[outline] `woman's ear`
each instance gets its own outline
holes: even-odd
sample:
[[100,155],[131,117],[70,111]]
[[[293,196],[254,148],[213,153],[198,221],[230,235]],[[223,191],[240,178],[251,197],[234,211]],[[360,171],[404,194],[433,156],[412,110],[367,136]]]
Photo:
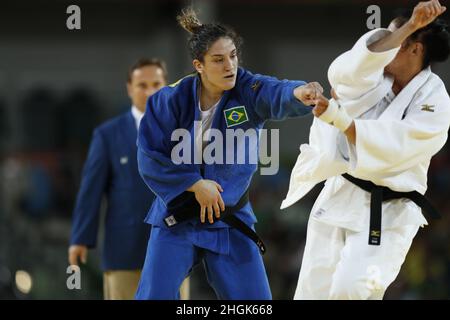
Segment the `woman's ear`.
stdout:
[[415,42],[413,46],[412,47],[412,51],[411,51],[414,55],[418,55],[422,56],[424,53],[424,47],[422,43],[420,42]]
[[203,69],[203,65],[198,59],[194,59],[193,61],[193,65],[196,70],[198,73],[202,73]]

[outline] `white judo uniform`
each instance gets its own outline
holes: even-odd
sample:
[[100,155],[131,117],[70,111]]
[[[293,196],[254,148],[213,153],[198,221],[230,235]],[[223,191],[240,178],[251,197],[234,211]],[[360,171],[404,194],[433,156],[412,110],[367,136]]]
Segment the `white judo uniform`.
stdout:
[[421,211],[413,201],[404,198],[382,202],[381,244],[377,246],[368,245],[370,209],[370,194],[342,177],[344,173],[402,192],[417,191],[423,195],[427,188],[427,172],[431,157],[443,147],[446,141],[450,122],[450,99],[441,79],[428,68],[422,70],[396,97],[392,91],[393,79],[384,74],[384,69],[395,57],[400,48],[379,52],[370,52],[369,45],[390,32],[386,29],[375,29],[362,36],[352,49],[339,56],[331,65],[328,72],[329,81],[339,98],[340,104],[354,120],[357,134],[355,145],[349,144],[343,132],[315,117],[310,132],[309,144],[300,145],[300,154],[292,171],[288,194],[281,207],[286,208],[301,199],[319,182],[326,180],[325,185],[314,205],[310,215],[302,264],[294,299],[382,299],[386,289],[396,278],[419,227],[428,224]]

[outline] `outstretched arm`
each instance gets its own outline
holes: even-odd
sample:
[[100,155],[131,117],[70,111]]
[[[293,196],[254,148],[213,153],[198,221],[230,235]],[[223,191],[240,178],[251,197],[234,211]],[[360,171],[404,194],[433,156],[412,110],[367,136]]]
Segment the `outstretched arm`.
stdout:
[[402,26],[398,29],[368,46],[369,50],[376,52],[383,52],[398,47],[411,35],[416,31],[426,26],[435,20],[440,15],[446,11],[446,6],[441,6],[438,0],[432,0],[425,2],[421,2],[416,6],[410,19]]
[[237,87],[247,106],[251,106],[252,109],[261,121],[272,120],[282,120],[286,118],[302,116],[311,112],[310,106],[314,104],[315,97],[323,92],[323,88],[316,82],[307,83],[303,81],[280,80],[273,77],[254,74],[244,70],[240,77],[240,83]]
[[[446,7],[440,5],[439,0],[433,0],[425,2],[421,2],[416,6],[410,19],[402,27],[373,43],[368,46],[368,49],[374,52],[384,52],[400,46],[403,41],[417,30],[422,28],[434,21],[440,15],[446,11]],[[357,135],[355,122],[346,114],[345,110],[339,107],[336,95],[330,101],[322,95],[318,95],[315,103],[315,107],[312,113],[317,117],[326,122],[334,125],[344,133],[351,144],[355,145]]]

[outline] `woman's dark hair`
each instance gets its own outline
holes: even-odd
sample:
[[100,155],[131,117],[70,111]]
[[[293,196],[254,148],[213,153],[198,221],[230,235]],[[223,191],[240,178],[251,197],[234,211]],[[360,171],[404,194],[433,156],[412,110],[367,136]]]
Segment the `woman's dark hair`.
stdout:
[[[435,19],[433,22],[413,33],[408,39],[411,41],[418,41],[422,43],[424,47],[424,55],[422,68],[425,68],[436,62],[443,62],[449,57],[450,51],[450,36],[447,29],[448,25],[443,19]],[[403,26],[410,18],[412,16],[413,10],[409,9],[405,9],[397,12],[395,19],[393,21],[397,28]]]
[[177,16],[178,23],[187,31],[191,34],[188,40],[189,49],[192,59],[196,59],[203,61],[204,56],[211,46],[220,38],[230,38],[233,42],[237,50],[238,55],[240,52],[240,47],[242,43],[242,39],[238,36],[234,30],[227,26],[215,23],[207,24],[202,24],[198,19],[195,11],[190,7],[189,7],[182,10],[181,14]]

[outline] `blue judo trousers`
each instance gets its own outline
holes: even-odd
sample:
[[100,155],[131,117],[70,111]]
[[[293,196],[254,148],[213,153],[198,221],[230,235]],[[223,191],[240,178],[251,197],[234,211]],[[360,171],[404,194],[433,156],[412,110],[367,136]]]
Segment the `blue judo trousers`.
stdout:
[[[221,152],[215,152],[224,158],[212,163],[195,161],[195,122],[201,119],[198,96],[199,76],[195,74],[186,77],[172,85],[165,87],[149,98],[145,115],[140,125],[138,137],[138,166],[141,176],[147,185],[157,196],[145,220],[152,228],[141,278],[136,295],[136,299],[179,299],[179,287],[195,265],[202,262],[206,271],[208,281],[215,291],[219,299],[271,299],[270,289],[262,258],[255,243],[239,231],[220,221],[202,224],[198,218],[183,222],[171,228],[165,225],[164,220],[169,214],[168,209],[174,206],[187,189],[201,179],[210,179],[220,184],[224,190],[221,194],[226,206],[234,206],[249,187],[253,175],[257,168],[257,161],[252,161],[259,150],[259,141],[253,144],[241,136],[232,141],[226,141],[230,132],[254,132],[257,138],[266,120],[280,120],[304,115],[311,112],[311,107],[305,106],[292,95],[295,88],[306,83],[302,81],[279,80],[272,77],[254,74],[239,67],[235,87],[225,92],[215,112],[211,128],[221,133],[224,139],[213,138],[205,148],[205,152],[214,139],[215,146],[222,147]],[[257,221],[249,202],[234,214],[252,229]],[[179,153],[183,161],[173,161],[173,150],[178,150],[183,141],[185,148]],[[176,130],[178,134],[178,140],[172,135]]]

